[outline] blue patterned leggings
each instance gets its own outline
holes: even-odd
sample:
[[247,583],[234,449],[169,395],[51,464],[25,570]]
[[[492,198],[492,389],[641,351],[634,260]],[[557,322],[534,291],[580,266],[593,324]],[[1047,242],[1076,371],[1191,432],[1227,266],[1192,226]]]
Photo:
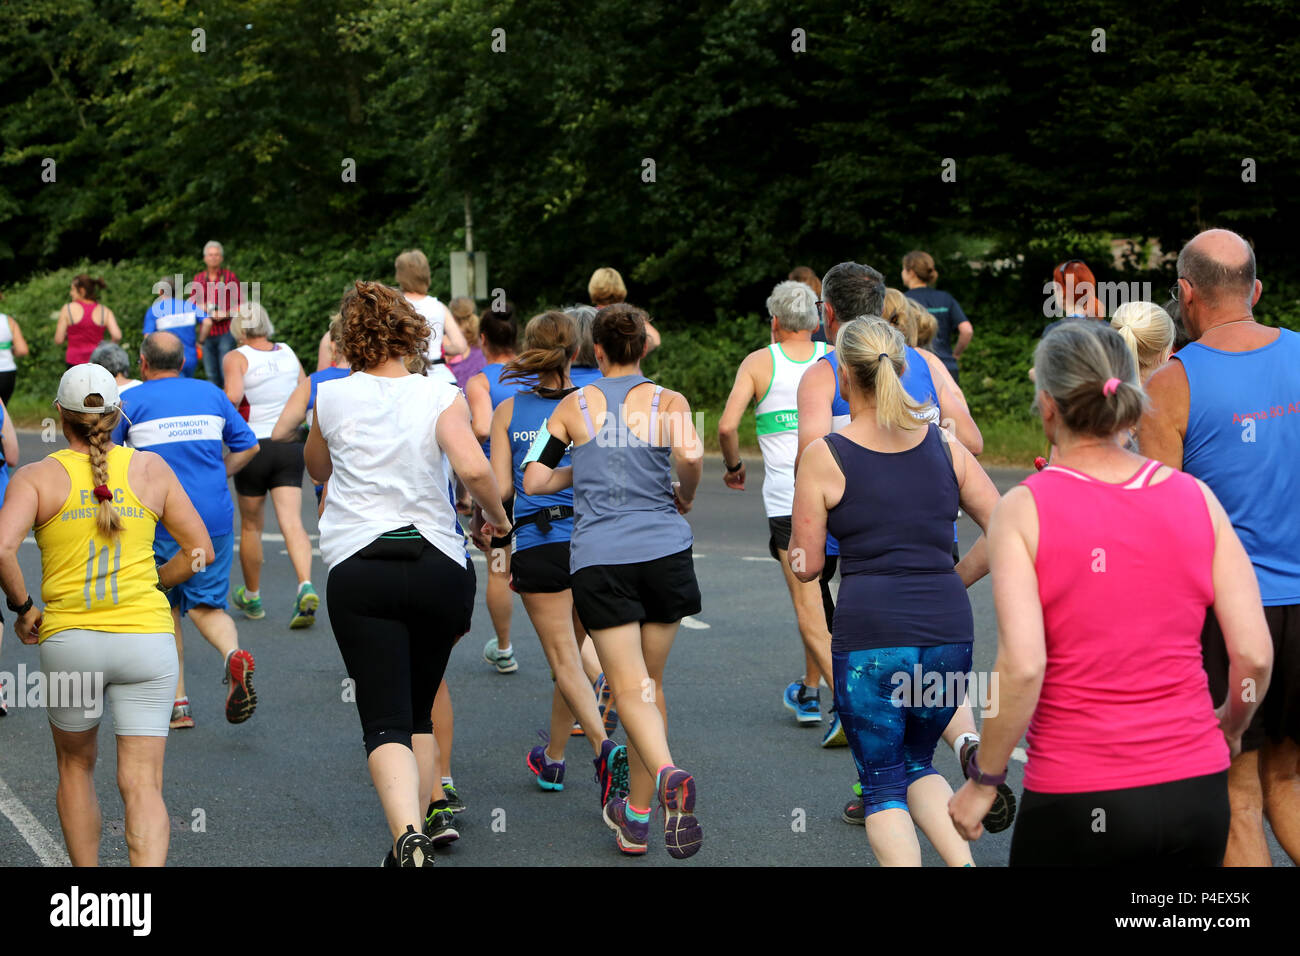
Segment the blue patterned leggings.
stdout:
[[892,808],[907,810],[907,788],[921,777],[936,773],[931,763],[936,746],[961,701],[944,692],[933,692],[933,680],[943,689],[955,685],[955,675],[964,675],[971,669],[972,645],[968,642],[925,647],[894,647],[832,653],[835,707],[843,725],[858,770],[866,815]]

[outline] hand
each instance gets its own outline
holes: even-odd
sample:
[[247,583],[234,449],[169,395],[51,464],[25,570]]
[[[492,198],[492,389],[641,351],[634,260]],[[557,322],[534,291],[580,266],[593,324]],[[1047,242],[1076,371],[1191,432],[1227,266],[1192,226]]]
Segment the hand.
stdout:
[[959,835],[967,841],[977,840],[983,833],[982,819],[989,812],[997,795],[996,787],[979,785],[968,779],[964,784],[950,799],[948,806],[950,817]]
[[680,482],[674,481],[672,484],[674,503],[679,514],[684,515],[690,511],[694,500],[689,501],[683,500],[680,495]]
[[28,645],[38,643],[39,635],[39,628],[43,617],[43,613],[40,607],[35,604],[24,614],[15,620],[15,630],[21,642]]
[[469,525],[471,539],[480,550],[486,553],[490,550],[490,536],[484,533],[486,524],[480,507],[476,503],[473,507]]
[[1234,736],[1225,732],[1224,737],[1225,741],[1228,745],[1231,759],[1235,759],[1242,752],[1242,739],[1240,734]]
[[746,468],[743,462],[738,470],[734,472],[725,472],[725,460],[724,463],[724,472],[723,479],[726,486],[733,489],[743,491],[745,487]]
[[511,522],[503,515],[502,519],[499,523],[495,523],[485,520],[482,525],[482,531],[490,549],[492,539],[500,539],[508,537],[511,533],[512,527]]

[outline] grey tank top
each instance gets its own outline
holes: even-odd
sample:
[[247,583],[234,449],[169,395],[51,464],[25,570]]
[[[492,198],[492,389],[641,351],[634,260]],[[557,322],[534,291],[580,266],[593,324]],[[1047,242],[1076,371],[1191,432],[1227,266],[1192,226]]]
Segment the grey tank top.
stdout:
[[[687,550],[694,542],[689,524],[676,510],[672,493],[671,448],[651,445],[635,435],[628,426],[623,409],[627,394],[634,386],[651,381],[640,374],[601,379],[579,390],[579,401],[592,440],[571,449],[575,518],[571,542],[570,573],[592,566],[633,564],[653,560]],[[593,427],[584,392],[594,387],[605,396],[608,412],[599,431]],[[661,387],[656,387],[652,402],[649,434],[655,435]]]

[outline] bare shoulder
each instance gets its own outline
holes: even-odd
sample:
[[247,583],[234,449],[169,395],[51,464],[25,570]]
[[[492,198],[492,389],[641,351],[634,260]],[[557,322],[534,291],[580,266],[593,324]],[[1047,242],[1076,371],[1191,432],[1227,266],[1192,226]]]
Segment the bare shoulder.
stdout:
[[1153,373],[1146,385],[1146,390],[1153,400],[1158,397],[1167,398],[1180,398],[1186,399],[1189,389],[1187,375],[1181,361],[1172,358]]

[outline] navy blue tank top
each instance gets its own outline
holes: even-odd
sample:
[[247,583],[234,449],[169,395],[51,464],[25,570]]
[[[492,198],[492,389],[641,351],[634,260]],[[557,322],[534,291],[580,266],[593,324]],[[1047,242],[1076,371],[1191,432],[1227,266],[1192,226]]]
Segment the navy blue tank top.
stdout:
[[872,451],[837,433],[826,436],[841,461],[847,483],[842,500],[828,513],[828,531],[839,539],[841,584],[832,630],[832,650],[842,652],[881,647],[919,647],[973,641],[973,617],[964,586],[954,569],[951,551],[952,527],[959,505],[959,488],[937,426],[931,423],[920,445],[897,454]]

